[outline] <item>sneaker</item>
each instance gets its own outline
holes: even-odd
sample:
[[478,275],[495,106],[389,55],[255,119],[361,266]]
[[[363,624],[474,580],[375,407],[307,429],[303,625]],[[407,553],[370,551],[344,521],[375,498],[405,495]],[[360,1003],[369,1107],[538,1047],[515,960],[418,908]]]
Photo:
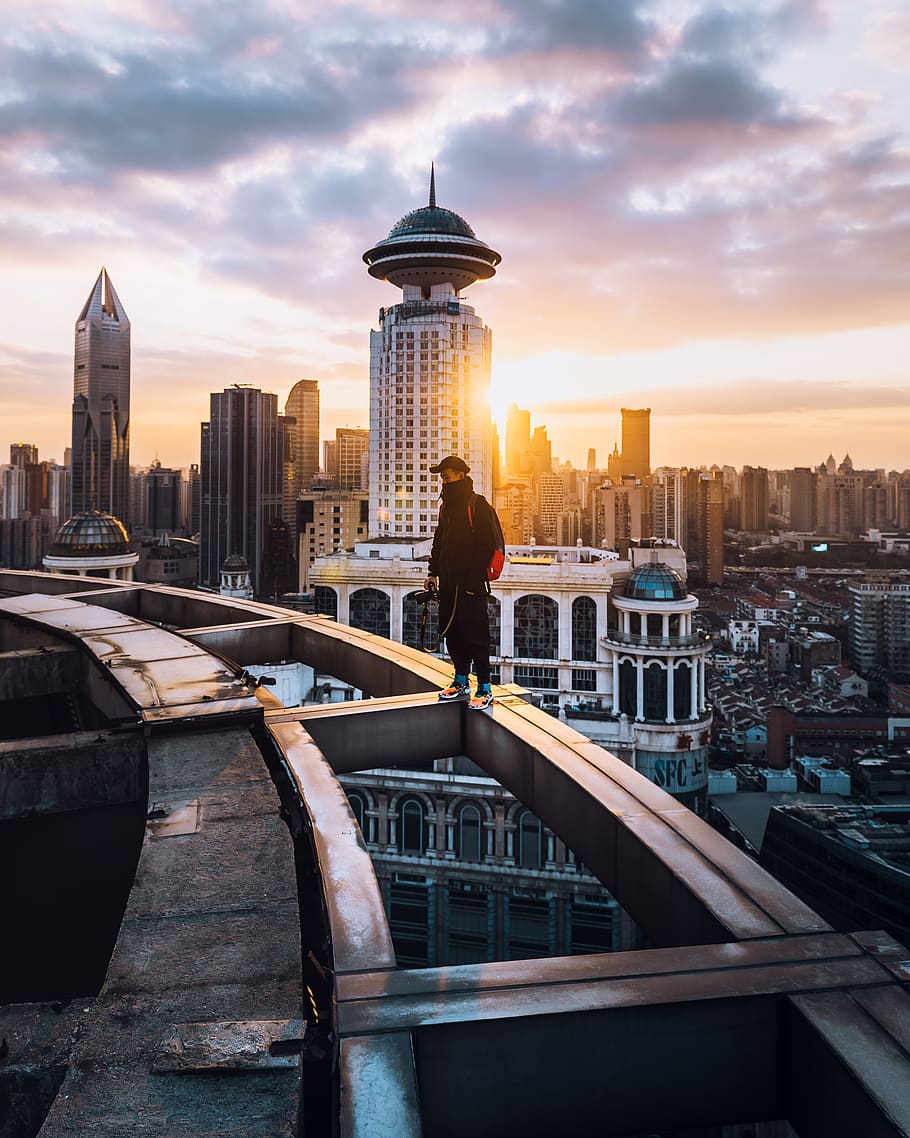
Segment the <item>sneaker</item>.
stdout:
[[437,694],[440,701],[451,701],[468,698],[470,697],[470,689],[467,683],[454,682]]
[[473,710],[486,710],[492,707],[493,701],[492,691],[488,688],[479,688],[474,697],[469,703],[469,708]]

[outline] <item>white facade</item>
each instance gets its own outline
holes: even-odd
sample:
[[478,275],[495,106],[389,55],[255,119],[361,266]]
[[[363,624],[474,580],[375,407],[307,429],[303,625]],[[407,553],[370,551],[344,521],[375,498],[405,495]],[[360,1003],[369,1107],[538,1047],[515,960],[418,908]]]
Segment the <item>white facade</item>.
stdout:
[[[534,701],[695,807],[702,808],[707,794],[707,748],[713,714],[705,701],[705,658],[712,645],[691,626],[697,600],[691,596],[671,602],[628,601],[621,597],[621,582],[658,552],[663,563],[685,573],[685,554],[677,548],[630,549],[630,560],[620,560],[615,552],[583,547],[508,546],[504,572],[492,586],[493,683],[515,683],[533,693]],[[421,543],[365,542],[354,553],[316,559],[310,573],[320,612],[416,648],[413,596],[423,587],[430,540]],[[638,701],[624,705],[619,680],[628,663],[636,676]],[[655,715],[652,668],[663,672],[662,701]],[[646,623],[657,619],[656,630]]]
[[494,275],[501,256],[477,237],[465,219],[436,203],[435,176],[431,169],[428,205],[405,214],[386,237],[362,256],[371,276],[402,289],[401,303],[379,310],[379,329],[371,332],[369,514],[370,538],[417,538],[431,536],[437,516],[438,483],[427,468],[449,454],[458,455],[468,464],[476,491],[492,499],[492,428],[488,399],[490,379],[491,332],[459,294],[467,287]]
[[10,464],[0,465],[0,518],[7,519],[17,519],[26,509],[26,473],[24,468]]
[[653,536],[672,540],[680,543],[682,531],[682,494],[681,475],[678,469],[662,467],[656,470],[652,477],[650,492],[651,496]]
[[42,560],[42,565],[48,572],[66,575],[83,577],[87,576],[129,581],[133,580],[133,570],[139,559],[139,553],[132,552],[124,554],[100,554],[93,556],[58,556],[46,555]]
[[490,498],[492,485],[491,423],[488,396],[490,382],[491,334],[471,306],[461,301],[451,283],[433,284],[429,300],[422,299],[418,286],[404,285],[402,303],[380,310],[379,329],[371,332],[370,409],[370,537],[424,537],[432,534],[438,515],[438,479],[427,468],[449,453],[461,456],[469,464],[476,491]]

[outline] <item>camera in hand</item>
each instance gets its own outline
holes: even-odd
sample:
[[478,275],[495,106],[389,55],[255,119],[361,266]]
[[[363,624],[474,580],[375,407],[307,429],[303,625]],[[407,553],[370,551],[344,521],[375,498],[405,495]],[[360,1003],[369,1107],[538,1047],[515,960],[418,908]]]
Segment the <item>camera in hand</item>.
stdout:
[[413,596],[417,604],[425,604],[438,601],[438,592],[434,583],[427,588],[418,592]]

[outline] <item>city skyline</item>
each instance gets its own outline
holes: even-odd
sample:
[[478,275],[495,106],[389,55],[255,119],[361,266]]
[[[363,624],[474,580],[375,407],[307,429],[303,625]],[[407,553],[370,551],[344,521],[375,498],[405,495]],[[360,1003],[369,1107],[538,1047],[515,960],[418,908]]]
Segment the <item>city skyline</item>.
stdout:
[[253,10],[94,3],[77,6],[8,4],[11,31],[0,51],[9,85],[0,120],[6,147],[4,189],[4,308],[0,323],[0,415],[6,442],[36,442],[43,458],[62,459],[69,432],[73,320],[99,268],[109,269],[133,321],[132,462],[195,463],[210,392],[232,383],[249,383],[284,398],[300,378],[321,384],[324,439],[341,426],[367,426],[370,326],[396,290],[364,279],[360,255],[394,220],[423,203],[429,162],[436,159],[439,203],[464,215],[503,255],[504,270],[479,303],[494,334],[491,400],[500,429],[510,401],[529,408],[560,458],[581,467],[591,445],[603,465],[620,431],[620,408],[652,407],[652,465],[812,466],[849,451],[857,468],[910,466],[906,244],[908,94],[901,70],[910,38],[910,15],[890,3],[760,2],[732,10],[700,3],[511,4],[479,0],[453,13],[365,3],[321,11],[317,25],[275,3]]

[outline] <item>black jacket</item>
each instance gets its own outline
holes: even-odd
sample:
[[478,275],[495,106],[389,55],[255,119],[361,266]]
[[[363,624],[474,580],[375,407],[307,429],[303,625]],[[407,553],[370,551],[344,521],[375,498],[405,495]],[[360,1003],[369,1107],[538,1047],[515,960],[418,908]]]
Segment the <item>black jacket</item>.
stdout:
[[[476,589],[483,586],[487,580],[487,570],[497,542],[491,517],[492,508],[483,496],[474,493],[472,479],[467,476],[460,481],[443,484],[439,524],[435,530],[428,570],[430,575],[439,577],[442,589],[456,584]],[[469,518],[469,505],[473,516],[473,526]]]

